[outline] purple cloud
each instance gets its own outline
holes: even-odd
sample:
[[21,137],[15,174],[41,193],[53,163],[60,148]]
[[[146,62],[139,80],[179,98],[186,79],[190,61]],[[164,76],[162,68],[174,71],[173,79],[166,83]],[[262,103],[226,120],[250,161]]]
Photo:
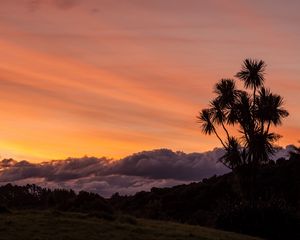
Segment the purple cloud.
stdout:
[[[45,187],[54,188],[71,188],[75,190],[83,190],[95,192],[107,197],[118,191],[121,194],[132,194],[138,191],[149,190],[153,187],[168,187],[180,184],[184,184],[195,181],[199,181],[210,176],[223,174],[230,171],[216,160],[224,153],[222,149],[217,149],[202,153],[192,153],[188,154],[181,152],[176,152],[166,149],[157,150],[140,152],[116,161],[105,158],[88,157],[76,158],[39,163],[31,163],[27,161],[16,161],[12,159],[5,159],[0,162],[0,184],[12,183],[21,185],[29,183],[34,183]],[[290,148],[288,147],[280,150],[273,158],[286,157]]]

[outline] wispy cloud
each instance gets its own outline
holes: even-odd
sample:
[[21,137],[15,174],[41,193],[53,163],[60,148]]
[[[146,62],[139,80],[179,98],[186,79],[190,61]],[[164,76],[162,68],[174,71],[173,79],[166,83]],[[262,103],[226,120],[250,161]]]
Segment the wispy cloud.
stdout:
[[284,137],[280,141],[281,145],[297,142],[298,138],[300,113],[297,107],[300,98],[296,91],[300,88],[298,77],[300,73],[298,66],[300,60],[299,45],[300,32],[297,24],[299,3],[293,1],[288,4],[278,1],[223,1],[171,0],[162,1],[134,0],[113,1],[109,0],[0,0],[0,82],[1,86],[0,103],[1,111],[6,113],[0,119],[0,147],[1,155],[18,159],[26,158],[37,161],[75,156],[104,154],[111,157],[122,157],[136,151],[163,147],[182,150],[189,152],[210,150],[219,144],[215,138],[204,136],[200,133],[195,116],[202,109],[212,96],[212,88],[214,83],[223,77],[231,77],[238,71],[241,61],[246,57],[262,58],[268,63],[266,84],[285,97],[286,107],[291,114],[280,131]]

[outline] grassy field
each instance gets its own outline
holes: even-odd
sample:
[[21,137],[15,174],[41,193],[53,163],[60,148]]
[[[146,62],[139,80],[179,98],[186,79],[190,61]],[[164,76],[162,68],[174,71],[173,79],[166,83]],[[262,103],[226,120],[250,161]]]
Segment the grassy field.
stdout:
[[104,220],[94,216],[83,214],[52,212],[41,212],[43,211],[27,212],[16,212],[8,214],[0,214],[0,239],[37,240],[50,240],[87,239],[91,240],[95,239],[112,240],[137,240],[141,239],[150,240],[168,240],[172,239],[181,240],[251,240],[259,239],[233,233],[225,232],[207,228],[167,222],[137,219],[127,216],[123,216],[113,220]]

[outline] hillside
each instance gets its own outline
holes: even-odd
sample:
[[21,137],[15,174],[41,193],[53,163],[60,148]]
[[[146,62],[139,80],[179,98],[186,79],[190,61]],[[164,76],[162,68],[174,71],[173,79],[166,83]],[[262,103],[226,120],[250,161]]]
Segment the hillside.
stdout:
[[34,211],[20,211],[9,214],[4,214],[0,215],[0,239],[12,240],[17,239],[25,240],[30,239],[56,240],[69,239],[79,240],[86,239],[94,240],[92,239],[127,240],[140,240],[138,239],[149,240],[155,239],[160,240],[167,240],[171,239],[182,240],[260,240],[258,238],[250,237],[233,233],[225,232],[197,226],[192,226],[180,224],[142,219],[137,219],[127,216],[120,217],[115,220],[105,220],[85,214],[73,213]]
[[[208,179],[204,179],[202,182],[176,186],[171,188],[154,188],[149,192],[140,192],[132,196],[121,196],[116,194],[109,200],[113,207],[125,213],[132,214],[139,217],[173,221],[224,229],[232,231],[245,233],[251,235],[268,237],[271,239],[281,239],[289,234],[289,237],[299,237],[300,215],[300,161],[299,156],[289,160],[282,159],[264,166],[259,171],[256,177],[254,187],[252,193],[256,200],[255,206],[247,199],[251,199],[249,195],[250,189],[245,187],[242,188],[236,174],[230,173],[220,176],[215,176]],[[248,189],[249,191],[244,191],[241,189]]]

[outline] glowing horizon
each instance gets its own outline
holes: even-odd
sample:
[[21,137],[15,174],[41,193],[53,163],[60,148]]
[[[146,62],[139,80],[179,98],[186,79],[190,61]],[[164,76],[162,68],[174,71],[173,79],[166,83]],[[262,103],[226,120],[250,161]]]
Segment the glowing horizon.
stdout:
[[213,96],[212,91],[213,85],[221,78],[232,78],[239,69],[243,58],[250,57],[264,59],[267,64],[266,86],[283,96],[290,115],[277,131],[283,136],[278,145],[296,144],[300,130],[299,92],[300,88],[299,48],[300,31],[298,27],[300,2],[292,1],[288,4],[278,1],[221,1],[204,2],[193,0],[164,1],[126,0],[117,3],[107,0],[2,0],[0,4],[0,81],[1,85],[0,106],[1,111],[0,126],[0,156],[38,162],[47,160],[88,155],[118,158],[140,151],[161,148],[191,152],[201,152],[221,146],[216,138],[202,135],[195,117]]

